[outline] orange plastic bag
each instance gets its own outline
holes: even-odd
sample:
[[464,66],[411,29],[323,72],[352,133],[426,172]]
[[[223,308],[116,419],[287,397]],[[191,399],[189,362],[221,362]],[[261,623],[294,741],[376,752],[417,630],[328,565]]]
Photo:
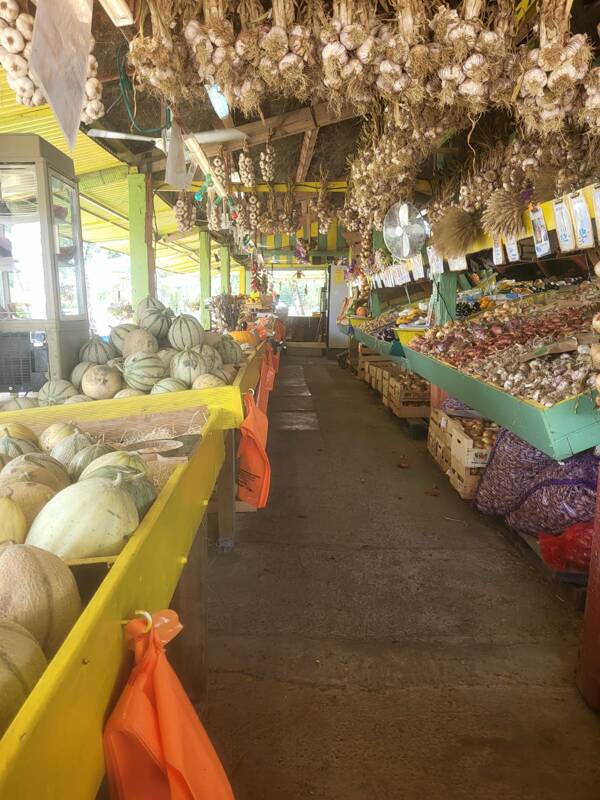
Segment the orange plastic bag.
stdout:
[[262,360],[260,379],[258,389],[258,397],[257,404],[260,410],[265,414],[267,413],[268,402],[270,393],[273,389],[275,376],[275,371],[270,358],[266,357]]
[[146,632],[147,620],[133,619],[126,625],[125,634],[127,645],[135,652],[135,664],[126,686],[104,729],[104,746],[108,783],[112,800],[219,800],[234,800],[234,795],[220,761],[191,703],[167,659],[164,646],[183,629],[175,611],[167,610],[152,615],[152,628]]
[[271,473],[270,464],[266,451],[266,446],[268,431],[268,418],[256,405],[251,393],[247,393],[244,397],[246,416],[240,427],[241,439],[238,449],[237,456],[239,461],[238,478],[238,499],[256,508],[262,508],[266,506],[269,494]]

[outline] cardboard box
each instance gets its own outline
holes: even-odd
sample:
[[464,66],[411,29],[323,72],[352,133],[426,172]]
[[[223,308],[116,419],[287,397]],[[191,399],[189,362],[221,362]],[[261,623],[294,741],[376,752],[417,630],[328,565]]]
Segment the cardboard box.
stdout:
[[457,464],[457,469],[464,467],[469,467],[480,468],[485,466],[489,459],[491,452],[491,448],[479,448],[475,447],[474,441],[459,425],[457,430],[452,433],[452,462]]
[[475,497],[480,479],[483,471],[481,468],[477,468],[465,467],[461,469],[457,469],[451,464],[449,472],[449,478],[450,482],[462,499],[471,500]]

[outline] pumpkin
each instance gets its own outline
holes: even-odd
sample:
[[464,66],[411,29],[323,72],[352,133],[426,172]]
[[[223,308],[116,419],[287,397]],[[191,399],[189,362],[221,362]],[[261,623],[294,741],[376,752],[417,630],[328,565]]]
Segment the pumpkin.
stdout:
[[146,392],[128,387],[129,388],[123,389],[116,393],[113,399],[119,399],[136,396],[142,396],[146,394]]
[[221,387],[227,385],[227,381],[224,380],[216,375],[207,373],[199,376],[194,381],[192,385],[192,389],[201,389]]
[[78,430],[73,424],[64,422],[58,422],[52,424],[41,433],[38,440],[43,451],[50,452],[57,442],[64,438],[73,434]]
[[194,316],[183,314],[174,318],[168,333],[168,339],[171,346],[178,350],[182,350],[196,346],[203,343],[205,333],[204,329],[200,323]]
[[139,302],[136,307],[135,318],[137,322],[144,311],[151,308],[158,309],[164,311],[166,307],[161,301],[154,297],[150,296],[147,296]]
[[104,364],[109,360],[115,357],[118,353],[112,344],[104,341],[98,336],[94,335],[81,348],[79,354],[80,362],[88,361],[94,364]]
[[104,467],[93,476],[110,480],[117,486],[126,491],[133,499],[137,509],[140,521],[142,519],[156,498],[157,494],[153,483],[147,476],[133,467],[112,465]]
[[38,396],[38,401],[40,406],[58,405],[64,403],[66,399],[78,393],[77,389],[69,381],[63,380],[50,380],[43,385],[39,391]]
[[110,399],[122,388],[122,379],[121,374],[117,368],[106,365],[97,365],[89,369],[85,374],[82,381],[82,389],[85,394],[95,400]]
[[4,403],[1,407],[1,411],[11,411],[38,407],[39,404],[37,398],[21,397],[15,397]]
[[37,446],[38,444],[38,439],[34,432],[24,425],[17,423],[5,423],[0,425],[0,437],[6,436],[28,440]]
[[[4,617],[23,626],[34,636],[46,656],[51,657],[58,649],[80,614],[82,606],[76,582],[70,569],[61,559],[50,553],[29,544],[0,543],[0,606]],[[15,592],[15,587],[19,587],[19,591]]]
[[175,378],[171,378],[163,378],[156,383],[152,388],[150,394],[159,394],[187,390],[188,388],[187,384],[182,381]]
[[163,363],[165,367],[165,371],[168,372],[170,367],[170,363],[173,357],[177,354],[177,350],[173,348],[161,348],[157,353],[157,354]]
[[140,327],[152,333],[159,340],[167,336],[173,314],[170,309],[148,308],[141,312],[138,319]]
[[215,347],[217,343],[221,340],[223,334],[213,331],[206,331],[204,336],[203,343],[211,346]]
[[16,480],[0,487],[0,494],[8,497],[14,501],[22,510],[27,521],[27,527],[30,528],[34,520],[42,509],[56,494],[54,490],[48,486],[42,483],[25,480]]
[[146,330],[138,329],[126,335],[123,345],[123,356],[127,357],[139,352],[154,353],[158,352],[158,343],[153,334]]
[[79,479],[80,480],[85,480],[91,477],[95,477],[96,472],[106,466],[122,466],[134,468],[139,472],[145,474],[149,474],[149,469],[145,460],[135,453],[121,450],[118,450],[95,459],[89,466],[85,468]]
[[127,335],[133,331],[138,330],[138,326],[130,323],[124,323],[111,328],[109,339],[115,350],[122,354],[124,340]]
[[0,495],[0,543],[7,541],[13,541],[21,544],[25,539],[28,529],[27,520],[23,511],[8,495],[4,496]]
[[77,394],[65,400],[64,404],[74,404],[84,402],[89,402],[94,399],[84,394]]
[[223,363],[221,356],[215,348],[206,344],[191,348],[200,355],[204,360],[207,366],[208,371],[211,372],[216,369],[222,367]]
[[26,543],[40,547],[64,559],[73,559],[117,555],[122,549],[139,524],[139,516],[134,502],[128,493],[106,478],[90,478],[71,485],[53,497],[40,512],[31,526]]
[[22,626],[10,620],[0,618],[0,736],[4,733],[43,673],[47,665],[45,656],[34,636]]
[[48,454],[41,452],[23,454],[14,459],[0,471],[0,485],[20,480],[25,480],[45,484],[55,491],[59,491],[69,485],[70,481],[65,466]]
[[208,372],[207,365],[201,356],[196,352],[188,348],[178,353],[171,362],[170,369],[171,377],[175,378],[183,382],[187,387],[191,387],[194,380],[199,376]]
[[83,376],[88,369],[93,366],[92,362],[88,361],[83,361],[75,366],[71,374],[71,382],[78,392],[81,391],[81,384]]
[[250,331],[231,331],[229,335],[232,339],[240,344],[246,344],[250,345],[254,347],[257,343],[256,336]]
[[157,381],[164,377],[165,369],[161,360],[157,355],[145,352],[139,352],[126,357],[123,368],[123,375],[126,382],[130,387],[143,391],[149,391]]
[[77,432],[57,443],[51,452],[51,456],[67,468],[71,460],[79,451],[84,449],[91,444],[90,439],[84,434]]
[[39,448],[29,440],[16,438],[9,436],[0,436],[0,453],[10,457],[11,458],[15,458],[25,453],[35,452],[39,452]]
[[240,345],[229,336],[224,336],[221,340],[215,347],[221,356],[224,364],[239,364],[243,359],[243,353]]
[[100,457],[109,453],[114,452],[114,448],[110,445],[102,443],[94,443],[78,451],[73,457],[68,465],[68,472],[69,476],[73,481],[77,481],[83,472],[92,462]]

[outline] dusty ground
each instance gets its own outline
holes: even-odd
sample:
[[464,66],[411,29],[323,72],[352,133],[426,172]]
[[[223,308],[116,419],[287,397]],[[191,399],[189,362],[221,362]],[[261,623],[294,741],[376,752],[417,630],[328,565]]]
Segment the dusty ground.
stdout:
[[494,521],[477,514],[455,494],[427,453],[425,442],[410,440],[368,387],[327,359],[286,357],[271,404],[270,455],[274,472],[269,509],[241,516],[236,550],[230,555],[211,554],[210,578],[209,699],[203,718],[228,771],[237,800],[561,800],[597,800],[600,796],[600,720],[586,708],[572,684],[580,620],[537,569],[503,538]]

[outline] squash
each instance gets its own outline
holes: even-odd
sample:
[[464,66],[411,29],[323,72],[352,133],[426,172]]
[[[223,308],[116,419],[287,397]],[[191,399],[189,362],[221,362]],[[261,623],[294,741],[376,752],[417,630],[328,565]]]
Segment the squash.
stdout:
[[64,422],[58,422],[52,424],[43,431],[39,437],[39,442],[42,450],[49,453],[55,445],[62,439],[73,434],[78,430],[73,424]]
[[168,333],[168,339],[171,346],[178,350],[182,350],[203,344],[205,332],[203,327],[197,319],[191,315],[183,314],[174,318]]
[[166,377],[160,380],[152,387],[150,395],[188,390],[188,386],[182,381],[175,378]]
[[78,393],[77,389],[69,381],[63,380],[50,380],[41,387],[38,394],[38,401],[40,406],[60,405],[68,398]]
[[176,355],[171,362],[170,367],[170,376],[183,382],[187,387],[191,387],[192,384],[197,377],[208,372],[207,366],[204,360],[198,353],[191,349],[187,348]]
[[56,495],[41,511],[34,521],[25,543],[40,547],[64,559],[84,558],[117,555],[122,549],[139,524],[139,517],[134,501],[127,492],[108,479],[100,478],[92,478],[75,483]]
[[77,432],[57,443],[50,453],[50,455],[68,469],[68,465],[72,459],[79,451],[84,449],[91,444],[89,437],[82,433]]
[[100,443],[94,443],[78,451],[73,457],[68,465],[68,472],[69,476],[73,481],[77,481],[85,469],[95,460],[114,451],[114,447],[108,444]]
[[204,360],[207,366],[208,371],[211,372],[223,366],[223,362],[220,354],[215,348],[206,344],[198,346],[191,349],[198,353]]
[[38,439],[34,432],[26,426],[19,423],[5,423],[0,425],[0,437],[5,436],[27,440],[38,446]]
[[111,343],[117,352],[122,354],[124,340],[127,334],[139,329],[137,325],[129,323],[124,323],[113,327],[112,326],[109,337]]
[[192,385],[192,389],[201,389],[221,387],[227,385],[227,381],[224,380],[216,375],[207,373],[199,376],[194,381]]
[[85,480],[91,477],[95,477],[94,473],[106,466],[122,466],[131,467],[144,474],[149,475],[149,468],[146,461],[136,453],[120,450],[118,450],[102,456],[94,460],[89,466],[85,468],[79,479],[80,480]]
[[136,323],[145,310],[152,308],[157,309],[163,311],[166,309],[165,305],[158,299],[149,295],[148,295],[138,303],[136,307],[135,317]]
[[75,404],[83,402],[89,402],[94,399],[84,394],[77,394],[65,400],[64,404]]
[[156,337],[148,331],[142,329],[138,329],[126,335],[123,345],[123,357],[127,357],[140,352],[150,353],[155,354],[159,349]]
[[0,486],[0,495],[9,497],[20,507],[24,514],[27,522],[28,529],[30,528],[34,520],[42,509],[56,494],[54,490],[48,486],[42,483],[25,480],[14,480],[16,481]]
[[113,399],[119,399],[136,396],[142,396],[146,394],[146,392],[128,387],[129,388],[123,389],[116,393]]
[[221,340],[215,347],[221,356],[224,364],[239,364],[243,359],[243,353],[240,345],[229,336],[224,336]]
[[9,456],[10,458],[14,458],[25,453],[35,452],[39,452],[39,448],[29,440],[16,438],[9,436],[0,436],[0,453]]
[[133,499],[137,509],[140,521],[142,519],[156,498],[157,493],[153,483],[146,475],[134,467],[111,465],[113,466],[105,466],[95,473],[93,477],[108,479],[120,488],[126,491]]
[[47,661],[35,637],[22,626],[15,622],[0,618],[0,737],[4,733],[43,673],[47,665]]
[[0,495],[0,542],[9,541],[20,543],[24,542],[28,529],[27,520],[23,511],[8,495],[4,496]]
[[98,365],[88,369],[82,380],[82,389],[85,394],[95,400],[110,399],[122,388],[122,379],[120,371],[117,368],[106,365]]
[[165,371],[168,372],[172,358],[177,354],[178,350],[168,347],[170,348],[163,348],[158,351],[157,354],[163,363],[165,367]]
[[82,391],[81,390],[81,385],[83,376],[88,369],[93,366],[92,362],[88,361],[83,361],[75,366],[71,373],[71,382],[78,392]]
[[38,407],[39,404],[37,398],[21,397],[15,397],[5,402],[1,407],[1,411],[11,411]]
[[148,308],[141,312],[138,319],[139,326],[144,329],[150,332],[159,340],[167,336],[173,314],[170,309]]
[[23,626],[35,637],[45,655],[50,658],[58,649],[80,614],[82,608],[78,588],[70,568],[59,558],[52,554],[29,544],[2,543],[0,547],[0,606],[4,617]]
[[157,355],[146,352],[138,352],[129,356],[125,360],[123,368],[123,375],[126,382],[130,387],[143,391],[150,391],[154,384],[164,376],[165,370],[163,363]]
[[0,485],[20,480],[25,480],[45,484],[55,491],[59,491],[69,485],[70,481],[65,466],[48,454],[40,452],[24,454],[14,459],[0,471]]
[[105,341],[98,336],[94,335],[81,348],[79,352],[80,362],[88,361],[94,364],[104,364],[109,360],[118,355],[117,351],[111,343]]

